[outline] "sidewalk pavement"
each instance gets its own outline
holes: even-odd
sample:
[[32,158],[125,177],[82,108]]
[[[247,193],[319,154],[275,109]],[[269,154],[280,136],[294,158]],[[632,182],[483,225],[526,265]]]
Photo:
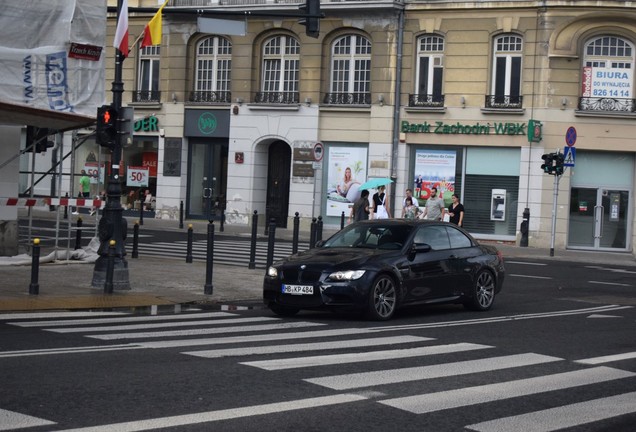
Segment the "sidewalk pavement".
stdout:
[[[138,259],[126,256],[129,272],[130,290],[118,290],[111,294],[104,294],[103,289],[91,288],[95,262],[62,259],[39,265],[39,294],[29,294],[31,279],[31,265],[0,265],[0,313],[7,312],[82,309],[139,308],[159,306],[194,304],[204,304],[214,308],[224,306],[230,309],[241,306],[261,307],[264,268],[250,269],[243,267],[213,264],[212,271],[213,294],[209,295],[204,294],[206,275],[206,262],[185,263],[185,259],[149,257],[140,254]],[[636,260],[631,253],[610,253],[591,251],[556,250],[551,258],[549,249],[526,247],[522,248],[512,244],[493,242],[483,242],[496,245],[507,261],[517,258],[526,258],[547,261],[565,261],[588,262],[592,265],[617,266],[636,266]],[[144,228],[185,231],[190,222],[195,232],[206,233],[207,221],[186,221],[182,230],[176,220],[144,219]],[[215,234],[251,238],[251,228],[244,225],[225,225],[222,234],[216,222]],[[291,229],[276,229],[276,240],[291,239],[293,233]],[[324,227],[323,238],[327,238],[338,229]],[[309,241],[309,232],[300,232],[300,242]],[[94,223],[94,216],[82,215],[86,224]],[[267,238],[262,230],[258,231],[259,240]],[[133,225],[136,219],[128,218],[129,228]],[[42,251],[42,256],[51,251]]]

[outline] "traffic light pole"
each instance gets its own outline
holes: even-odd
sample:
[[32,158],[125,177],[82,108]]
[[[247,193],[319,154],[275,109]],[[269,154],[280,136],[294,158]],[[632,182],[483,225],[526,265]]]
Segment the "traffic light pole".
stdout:
[[557,213],[558,191],[559,187],[560,175],[554,175],[554,185],[553,196],[552,219],[551,235],[550,250],[550,256],[552,257],[554,256],[555,230],[556,232]]
[[[118,113],[116,123],[117,135],[112,147],[107,189],[107,198],[102,217],[99,223],[98,230],[100,245],[98,252],[99,256],[95,263],[92,285],[93,288],[103,288],[106,280],[110,240],[115,240],[114,257],[114,265],[112,281],[114,290],[130,290],[128,264],[125,258],[125,241],[127,230],[127,222],[123,217],[123,209],[121,205],[122,188],[119,176],[122,151],[122,115]],[[122,102],[122,96],[124,89],[122,77],[122,65],[125,58],[120,51],[116,49],[114,79],[112,83],[113,107],[117,113],[121,112]],[[123,0],[118,0],[117,13],[117,22],[121,13]]]

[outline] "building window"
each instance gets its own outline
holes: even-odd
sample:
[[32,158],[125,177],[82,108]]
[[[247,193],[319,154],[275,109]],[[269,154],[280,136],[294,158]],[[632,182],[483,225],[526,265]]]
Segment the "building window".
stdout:
[[494,41],[493,69],[492,84],[492,94],[486,97],[486,108],[492,108],[515,109],[522,108],[521,81],[522,57],[523,42],[520,36],[509,34],[496,37]]
[[229,40],[222,37],[215,36],[206,38],[201,41],[197,44],[196,55],[196,67],[195,88],[193,93],[189,99],[193,102],[216,102],[227,103],[231,102],[231,94],[230,90],[231,76],[231,64],[232,46]]
[[444,97],[442,93],[443,77],[444,41],[442,37],[431,35],[426,35],[418,38],[417,53],[417,60],[415,86],[415,93],[409,97],[409,106],[416,107],[444,107]]
[[140,49],[139,54],[138,76],[137,83],[137,89],[133,95],[133,102],[160,102],[159,79],[160,55],[160,46],[149,46]]
[[634,45],[623,38],[608,36],[601,36],[588,41],[584,47],[584,61],[582,73],[582,93],[579,103],[579,109],[586,111],[601,111],[632,112],[636,111],[633,93],[634,79],[633,73],[634,67]]
[[333,43],[331,57],[331,72],[330,91],[326,96],[324,102],[330,104],[370,105],[371,101],[370,86],[371,64],[371,44],[368,38],[358,35],[348,35],[339,38]]
[[255,103],[277,103],[284,104],[299,103],[299,97],[298,91],[299,79],[300,47],[298,40],[289,36],[280,35],[271,38],[266,41],[263,47],[263,57],[261,91],[256,94]]

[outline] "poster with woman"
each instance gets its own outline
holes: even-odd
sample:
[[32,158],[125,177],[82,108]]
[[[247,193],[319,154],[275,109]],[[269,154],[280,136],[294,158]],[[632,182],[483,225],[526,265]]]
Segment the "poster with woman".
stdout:
[[439,197],[443,199],[446,207],[451,203],[451,196],[455,191],[455,185],[456,163],[457,158],[456,151],[450,150],[430,150],[416,150],[414,165],[413,195],[418,201],[420,205],[424,205],[430,194],[433,187],[437,188]]
[[327,206],[325,214],[328,216],[341,216],[342,212],[345,211],[345,216],[349,215],[351,206],[360,196],[359,186],[367,180],[367,147],[347,147],[331,146],[329,149],[327,163],[328,172],[327,189]]

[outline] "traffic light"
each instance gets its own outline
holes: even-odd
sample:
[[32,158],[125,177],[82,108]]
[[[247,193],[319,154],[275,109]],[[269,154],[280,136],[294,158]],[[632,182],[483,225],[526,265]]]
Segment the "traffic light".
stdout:
[[320,5],[320,0],[306,0],[305,5],[299,6],[299,10],[303,11],[307,16],[299,20],[299,23],[306,26],[306,35],[313,38],[319,38],[321,12]]
[[554,174],[558,176],[563,175],[564,171],[564,164],[565,160],[563,154],[559,152],[554,155]]
[[96,140],[99,145],[111,148],[115,146],[118,137],[117,126],[117,122],[116,122],[118,114],[116,110],[110,105],[103,105],[98,108],[97,112],[96,135]]
[[46,128],[40,128],[33,126],[27,126],[26,141],[26,151],[31,152],[35,151],[37,153],[46,152],[48,148],[54,147],[54,142],[47,139],[50,133],[50,130]]
[[544,172],[545,173],[552,174],[553,170],[553,163],[555,155],[555,153],[549,153],[547,154],[543,154],[542,157],[543,161],[544,159],[543,165],[542,163],[541,168]]

